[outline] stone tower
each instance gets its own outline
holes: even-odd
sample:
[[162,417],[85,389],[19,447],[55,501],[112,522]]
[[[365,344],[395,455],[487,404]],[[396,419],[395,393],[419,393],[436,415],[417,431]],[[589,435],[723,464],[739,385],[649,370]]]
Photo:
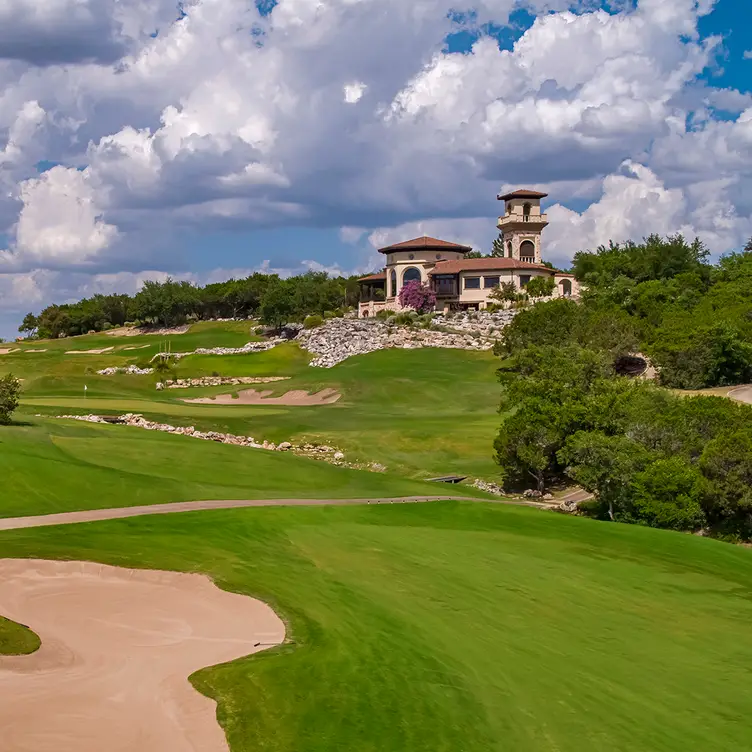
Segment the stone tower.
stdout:
[[520,189],[515,191],[497,196],[498,200],[505,202],[504,216],[499,217],[497,226],[503,234],[505,257],[541,264],[541,233],[548,223],[546,214],[542,214],[540,203],[548,194],[525,189]]

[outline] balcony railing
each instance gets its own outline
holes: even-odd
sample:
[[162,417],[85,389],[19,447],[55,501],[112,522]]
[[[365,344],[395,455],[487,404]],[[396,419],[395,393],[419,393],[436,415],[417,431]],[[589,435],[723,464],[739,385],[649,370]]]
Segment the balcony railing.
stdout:
[[512,213],[499,217],[498,221],[498,225],[522,223],[528,223],[532,224],[541,223],[548,223],[547,214],[543,213],[538,215],[531,214],[527,215]]

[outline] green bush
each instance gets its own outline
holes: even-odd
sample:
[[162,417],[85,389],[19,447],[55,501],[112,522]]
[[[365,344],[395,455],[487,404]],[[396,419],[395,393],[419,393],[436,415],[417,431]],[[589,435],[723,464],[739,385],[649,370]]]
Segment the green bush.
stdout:
[[19,399],[21,388],[21,382],[10,373],[0,378],[0,425],[8,425],[11,423],[12,415],[19,405]]
[[376,312],[375,318],[379,320],[384,321],[388,320],[392,316],[392,312],[387,309],[383,309]]
[[318,327],[322,325],[324,320],[322,316],[317,314],[306,316],[303,324],[305,329],[310,330]]

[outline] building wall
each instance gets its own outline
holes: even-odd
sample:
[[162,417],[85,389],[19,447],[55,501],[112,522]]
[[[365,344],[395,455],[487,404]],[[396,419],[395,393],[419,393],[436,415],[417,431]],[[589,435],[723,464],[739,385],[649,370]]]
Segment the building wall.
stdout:
[[[421,282],[427,283],[429,279],[429,273],[438,261],[451,260],[460,260],[464,258],[464,253],[439,250],[411,250],[395,252],[387,254],[386,262],[387,284],[386,293],[387,299],[396,298],[403,284],[404,273],[413,266],[421,272]],[[391,270],[396,272],[396,290],[391,289]]]

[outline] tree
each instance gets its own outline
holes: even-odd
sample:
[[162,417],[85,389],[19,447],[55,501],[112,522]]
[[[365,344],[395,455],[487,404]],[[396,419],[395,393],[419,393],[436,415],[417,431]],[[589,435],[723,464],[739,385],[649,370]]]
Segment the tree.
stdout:
[[417,280],[406,283],[400,290],[398,297],[399,302],[402,307],[409,308],[421,313],[425,313],[434,310],[436,303],[436,296],[429,286]]
[[502,232],[500,232],[497,238],[495,238],[492,245],[492,249],[491,256],[501,258],[505,257],[504,237]]
[[534,276],[525,286],[525,290],[530,297],[535,298],[541,298],[550,297],[554,292],[556,285],[553,277]]
[[25,334],[29,337],[33,336],[37,331],[39,323],[37,317],[31,312],[24,317],[22,324],[18,328],[19,333]]
[[570,436],[558,455],[558,459],[566,468],[566,475],[594,495],[603,504],[611,521],[624,516],[629,517],[632,489],[631,483],[635,475],[646,466],[650,458],[650,454],[645,448],[624,436],[610,436],[598,431],[580,431]]
[[8,425],[11,423],[12,415],[19,405],[19,397],[21,390],[21,382],[10,373],[0,378],[0,425]]
[[697,468],[681,457],[670,457],[657,460],[635,475],[632,481],[633,493],[632,506],[635,519],[655,527],[679,530],[693,530],[702,527],[706,519],[701,506],[702,494],[702,476]]
[[516,286],[512,281],[502,283],[497,287],[495,287],[489,295],[489,299],[500,303],[509,302],[513,302],[517,300],[519,296]]
[[293,284],[290,279],[285,280],[278,280],[267,288],[261,300],[259,311],[259,316],[262,323],[279,328],[292,318],[296,310],[295,291]]

